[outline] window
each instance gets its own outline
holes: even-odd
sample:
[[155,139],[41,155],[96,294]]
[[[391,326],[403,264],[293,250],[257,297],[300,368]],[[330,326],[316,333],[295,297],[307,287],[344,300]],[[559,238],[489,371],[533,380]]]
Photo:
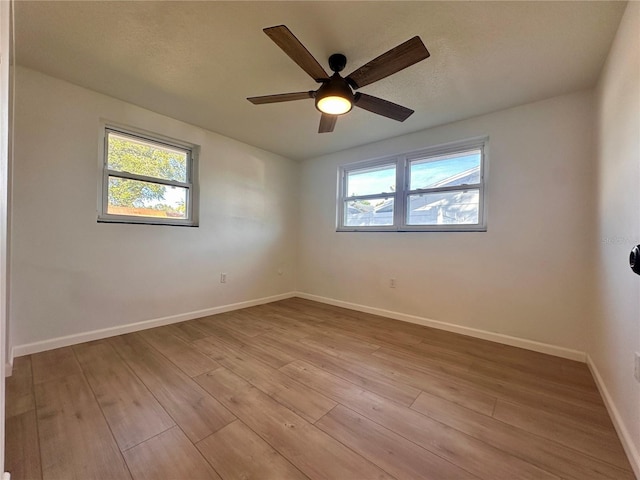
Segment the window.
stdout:
[[104,130],[104,157],[102,163],[102,191],[98,218],[98,222],[112,222],[196,226],[196,193],[194,185],[196,146],[117,127],[106,126]]
[[338,231],[486,231],[484,205],[485,163],[485,139],[431,148],[426,150],[379,160],[363,162],[339,167]]

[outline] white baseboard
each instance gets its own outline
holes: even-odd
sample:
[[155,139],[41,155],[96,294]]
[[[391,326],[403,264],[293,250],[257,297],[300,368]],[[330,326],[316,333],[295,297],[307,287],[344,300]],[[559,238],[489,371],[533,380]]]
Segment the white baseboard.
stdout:
[[13,357],[11,357],[11,361],[9,363],[9,361],[5,363],[5,377],[9,377],[12,375]]
[[15,357],[22,356],[76,344],[128,333],[235,310],[291,298],[297,297],[363,312],[430,327],[518,347],[582,362],[586,362],[586,354],[579,351],[544,343],[444,322],[402,313],[371,307],[301,292],[289,292],[283,294],[190,312],[113,327],[70,335],[27,344],[14,346],[11,350],[10,362]]
[[477,338],[526,349],[582,362],[586,362],[586,353],[579,351],[558,346],[511,336],[430,319],[402,313],[371,307],[301,292],[296,292],[295,296],[306,299],[349,309],[363,312],[421,325]]
[[296,296],[294,292],[287,293],[220,306],[164,317],[86,332],[41,341],[27,344],[14,346],[11,350],[11,359],[22,356],[41,352],[86,342],[134,332],[175,323],[254,306],[274,302]]
[[615,405],[611,396],[607,389],[602,377],[591,357],[587,353],[587,364],[593,376],[599,391],[604,401],[606,407],[626,453],[632,468],[637,478],[640,479],[640,453],[633,442],[630,434],[626,427],[618,410]]

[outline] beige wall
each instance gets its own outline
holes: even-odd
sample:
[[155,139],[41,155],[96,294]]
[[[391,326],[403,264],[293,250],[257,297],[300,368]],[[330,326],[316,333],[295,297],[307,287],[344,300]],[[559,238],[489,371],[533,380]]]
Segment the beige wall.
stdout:
[[[15,346],[285,293],[295,289],[295,263],[297,220],[297,187],[298,165],[290,160],[27,69],[19,68],[16,87],[15,149],[11,281],[11,342]],[[200,228],[96,223],[98,173],[99,122],[103,118],[200,145]],[[228,273],[228,284],[219,284],[220,271]]]
[[597,152],[597,253],[595,264],[599,307],[594,320],[588,351],[610,397],[614,412],[626,432],[621,432],[626,438],[630,453],[635,459],[636,474],[640,477],[640,384],[633,377],[634,352],[640,352],[640,277],[633,274],[628,265],[629,250],[640,242],[640,3],[629,2],[600,80],[597,92],[598,145]]
[[[591,92],[581,92],[502,111],[303,162],[301,176],[299,290],[310,294],[559,346],[584,352],[587,344],[586,330],[591,313],[590,296],[591,263],[589,258],[591,230],[593,100]],[[483,233],[352,233],[335,231],[337,171],[338,165],[485,135],[490,136],[488,154],[489,178],[487,187],[488,231]],[[389,278],[397,279],[397,289],[389,288]]]

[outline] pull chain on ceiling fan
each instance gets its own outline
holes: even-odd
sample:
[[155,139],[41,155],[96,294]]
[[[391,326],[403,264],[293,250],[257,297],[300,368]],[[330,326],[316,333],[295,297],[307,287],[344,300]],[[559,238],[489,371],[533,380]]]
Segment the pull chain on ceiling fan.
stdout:
[[317,82],[323,85],[317,90],[252,97],[246,98],[255,105],[292,101],[313,98],[317,109],[322,113],[318,133],[328,133],[334,130],[338,116],[349,112],[354,105],[376,114],[402,122],[408,118],[414,111],[405,107],[377,97],[353,91],[387,77],[431,56],[420,38],[416,36],[372,60],[345,77],[339,75],[346,65],[347,58],[341,54],[334,54],[329,57],[329,66],[334,73],[329,77],[320,64],[285,25],[264,28],[265,33],[298,65]]

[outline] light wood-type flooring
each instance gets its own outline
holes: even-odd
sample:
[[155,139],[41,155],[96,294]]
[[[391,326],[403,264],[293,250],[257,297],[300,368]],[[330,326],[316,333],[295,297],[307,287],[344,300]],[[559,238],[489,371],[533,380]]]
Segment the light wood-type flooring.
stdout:
[[584,364],[437,330],[294,298],[269,304],[18,358],[7,381],[6,466],[14,480],[27,479],[346,479],[423,479],[634,479],[630,467],[588,368]]

